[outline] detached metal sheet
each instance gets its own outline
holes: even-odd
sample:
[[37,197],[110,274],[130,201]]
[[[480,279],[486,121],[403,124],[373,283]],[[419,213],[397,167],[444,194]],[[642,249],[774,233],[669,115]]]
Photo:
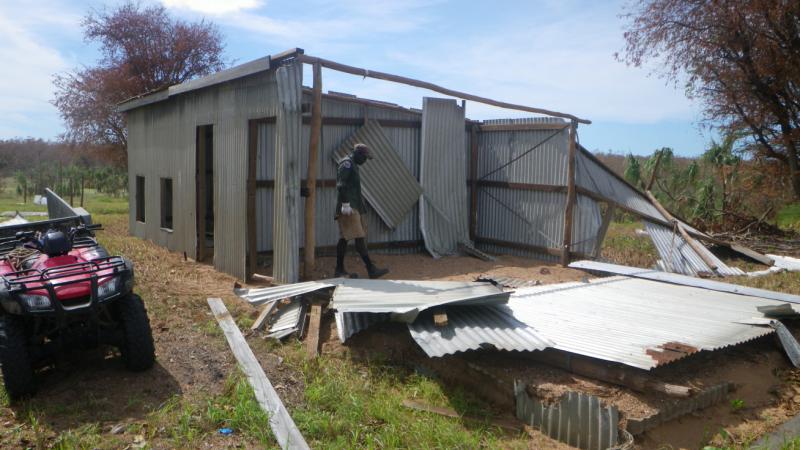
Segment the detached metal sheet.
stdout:
[[547,347],[552,346],[551,342],[539,335],[535,329],[520,322],[504,311],[495,306],[454,306],[445,308],[449,324],[443,327],[435,326],[432,311],[423,312],[413,323],[407,324],[412,337],[428,356],[433,357],[484,348],[494,348],[507,351],[529,351],[542,350]]
[[358,313],[336,312],[335,317],[338,337],[342,343],[346,342],[350,337],[376,324],[391,321],[391,314],[385,313]]
[[465,121],[464,110],[454,99],[425,98],[423,100],[421,160],[420,167],[420,183],[425,191],[420,202],[420,226],[427,250],[435,257],[457,253],[459,243],[470,244],[468,225],[468,204],[466,171],[467,159],[465,140]]
[[757,307],[781,304],[773,300],[626,277],[611,277],[582,282],[569,283],[520,289],[513,293],[507,306],[517,319],[536,329],[541,336],[554,342],[554,347],[561,350],[645,369],[668,363],[702,350],[713,350],[747,341],[774,332],[770,327],[755,326],[736,322],[755,317],[762,317]]
[[588,271],[622,275],[667,283],[696,287],[710,290],[768,299],[796,304],[800,304],[800,296],[744,286],[712,280],[653,270],[593,261],[584,260],[571,263],[569,267]]
[[662,221],[667,221],[664,217],[646,197],[617,176],[609,169],[597,160],[584,148],[580,148],[576,155],[576,184],[581,187],[612,200],[641,214]]
[[412,323],[419,312],[431,307],[449,304],[474,305],[501,304],[508,301],[510,295],[490,283],[438,281],[375,280],[345,279],[334,291],[331,306],[339,312],[393,313],[395,320]]
[[244,299],[254,306],[285,298],[290,298],[323,289],[335,287],[341,279],[331,279],[329,280],[324,280],[290,284],[264,288],[246,289],[234,289],[234,293],[239,297]]
[[277,141],[275,157],[275,180],[273,198],[273,277],[280,282],[296,282],[299,277],[300,219],[300,190],[301,178],[300,157],[302,138],[301,102],[302,96],[302,64],[296,62],[277,68],[276,75],[280,106],[277,118]]
[[339,146],[333,156],[334,160],[338,162],[352,151],[354,145],[359,142],[368,145],[374,154],[374,159],[359,168],[362,182],[364,196],[385,224],[392,229],[396,228],[408,214],[419,199],[422,192],[422,188],[393,147],[390,141],[379,124],[371,120],[351,135]]
[[745,275],[742,270],[728,266],[704,247],[702,249],[707,257],[713,261],[718,268],[715,272],[705,263],[703,259],[683,238],[680,234],[664,226],[647,221],[643,221],[646,229],[654,244],[661,258],[661,263],[665,271],[696,276],[702,273],[716,273],[723,276],[736,276]]

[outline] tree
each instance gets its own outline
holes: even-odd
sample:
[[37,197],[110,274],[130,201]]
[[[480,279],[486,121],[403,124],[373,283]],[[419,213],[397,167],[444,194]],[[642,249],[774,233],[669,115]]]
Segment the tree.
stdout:
[[750,138],[749,152],[756,157],[780,161],[788,170],[795,198],[800,199],[800,162],[798,155],[800,144],[800,3],[796,0],[639,0],[624,17],[629,21],[625,35],[625,55],[618,58],[637,67],[652,59],[665,62],[659,74],[676,83],[685,82],[688,95],[702,102],[707,123],[720,126],[727,135],[746,131]]
[[59,110],[68,127],[63,137],[68,140],[88,144],[113,145],[125,151],[127,142],[124,116],[115,111],[116,104],[131,97],[154,91],[220,70],[226,65],[222,58],[223,47],[221,34],[216,26],[206,21],[189,23],[171,17],[162,5],[143,6],[129,1],[112,10],[92,11],[82,22],[86,41],[100,43],[101,57],[95,66],[55,75],[54,80],[56,91],[53,103]]

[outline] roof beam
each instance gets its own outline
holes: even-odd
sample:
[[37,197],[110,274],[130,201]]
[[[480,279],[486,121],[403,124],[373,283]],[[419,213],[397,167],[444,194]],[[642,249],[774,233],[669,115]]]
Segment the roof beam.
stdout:
[[450,89],[431,83],[410,78],[351,66],[325,59],[299,53],[296,58],[301,62],[309,64],[319,64],[323,67],[334,70],[359,76],[380,79],[430,90],[441,94],[498,107],[563,118],[585,124],[592,124],[589,120],[579,118],[573,115],[550,110],[503,102]]

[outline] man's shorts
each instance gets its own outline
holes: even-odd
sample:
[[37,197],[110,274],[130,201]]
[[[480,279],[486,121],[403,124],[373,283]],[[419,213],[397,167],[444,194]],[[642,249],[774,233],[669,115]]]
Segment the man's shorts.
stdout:
[[349,241],[354,239],[366,237],[367,226],[365,217],[355,210],[354,209],[352,215],[346,215],[340,214],[337,219],[340,232],[340,237]]

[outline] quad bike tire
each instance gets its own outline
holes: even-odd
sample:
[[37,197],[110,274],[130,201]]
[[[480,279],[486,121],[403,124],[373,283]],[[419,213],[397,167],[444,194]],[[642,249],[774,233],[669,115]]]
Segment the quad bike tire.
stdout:
[[24,323],[20,318],[8,315],[0,315],[0,364],[2,364],[2,373],[6,391],[10,400],[14,401],[34,394],[36,390],[36,381],[27,342]]
[[142,300],[137,294],[131,294],[128,298],[117,301],[117,307],[123,333],[123,341],[119,346],[124,364],[129,370],[137,372],[147,370],[155,363],[155,352],[152,334],[146,310]]

